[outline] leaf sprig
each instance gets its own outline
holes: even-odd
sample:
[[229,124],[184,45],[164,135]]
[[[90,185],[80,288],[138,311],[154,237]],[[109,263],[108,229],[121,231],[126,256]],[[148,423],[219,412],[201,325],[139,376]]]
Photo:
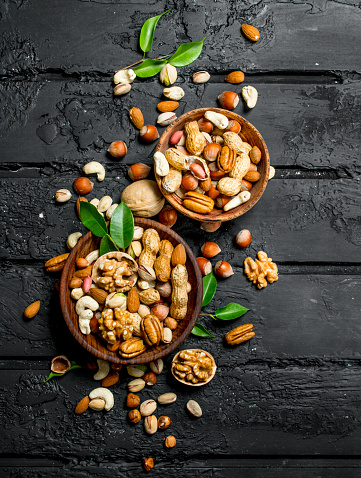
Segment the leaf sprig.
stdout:
[[105,220],[94,205],[82,201],[80,204],[80,217],[83,224],[95,235],[103,238],[100,245],[100,255],[114,251],[124,250],[131,244],[134,233],[134,220],[132,212],[126,204],[122,201],[113,212],[110,222],[109,231]]
[[[199,315],[211,317],[215,320],[233,320],[242,316],[251,309],[244,307],[237,303],[229,303],[227,306],[217,309],[214,314],[201,314]],[[203,298],[202,305],[203,307],[209,304],[213,298],[215,294],[217,286],[217,281],[212,271],[211,273],[203,277]],[[214,336],[209,333],[202,324],[197,322],[192,330],[191,334],[201,337],[206,337],[213,338]]]
[[155,29],[161,17],[170,11],[169,9],[161,14],[146,20],[142,27],[139,40],[140,47],[143,52],[143,59],[131,65],[124,68],[125,69],[138,64],[133,70],[136,75],[141,78],[151,77],[160,72],[167,62],[176,67],[186,66],[196,60],[201,53],[206,36],[200,42],[189,42],[180,45],[176,51],[172,54],[165,55],[159,58],[154,59],[150,58],[145,59],[145,55],[151,50],[153,44]]

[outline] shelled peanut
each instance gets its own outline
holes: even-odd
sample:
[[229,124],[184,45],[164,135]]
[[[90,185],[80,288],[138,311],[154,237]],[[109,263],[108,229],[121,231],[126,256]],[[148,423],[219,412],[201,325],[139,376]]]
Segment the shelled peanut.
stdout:
[[99,257],[99,251],[94,251],[86,258],[78,258],[76,262],[77,270],[70,281],[71,297],[76,301],[75,310],[79,317],[79,330],[86,335],[91,333],[98,334],[106,341],[108,349],[124,358],[132,358],[142,353],[149,347],[156,346],[162,343],[168,344],[173,340],[172,332],[185,317],[187,312],[189,287],[187,270],[185,266],[187,255],[184,247],[181,243],[175,248],[169,240],[161,240],[157,231],[151,228],[145,229],[136,226],[132,244],[128,248],[129,254],[121,252],[111,252]]
[[[176,193],[181,199],[184,207],[194,212],[202,214],[209,214],[216,208],[228,211],[248,201],[251,197],[251,190],[253,186],[261,177],[259,166],[262,160],[262,154],[259,148],[250,144],[242,139],[241,125],[237,121],[230,119],[225,115],[212,111],[206,111],[205,115],[198,120],[186,123],[184,129],[174,132],[169,139],[169,147],[163,154],[157,151],[155,161],[160,162],[160,155],[164,164],[169,164],[167,168],[156,168],[156,173],[161,179],[162,188],[168,193]],[[220,195],[222,199],[216,199]]]

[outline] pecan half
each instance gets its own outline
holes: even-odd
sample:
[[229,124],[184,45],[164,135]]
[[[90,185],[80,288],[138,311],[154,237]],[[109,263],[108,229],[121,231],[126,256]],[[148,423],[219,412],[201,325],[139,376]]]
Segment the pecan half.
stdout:
[[47,272],[54,272],[62,270],[64,268],[66,261],[69,256],[70,253],[66,253],[52,258],[47,261],[44,266],[45,266]]
[[158,345],[163,338],[163,328],[158,318],[155,315],[149,314],[143,318],[140,326],[142,334],[146,343],[151,346]]
[[230,331],[225,335],[225,339],[229,345],[235,345],[246,341],[252,338],[255,334],[253,331],[253,324],[245,324],[235,328]]
[[184,195],[183,204],[186,208],[195,212],[205,214],[209,213],[213,210],[214,206],[214,201],[210,197],[193,191],[189,191]]
[[146,347],[142,339],[138,337],[134,337],[121,343],[118,351],[119,355],[120,355],[125,358],[131,358],[136,356],[142,353],[146,350]]
[[220,170],[224,172],[230,172],[233,168],[236,160],[237,154],[234,150],[231,149],[227,146],[223,146],[219,153],[218,152],[217,161],[217,165],[219,169]]

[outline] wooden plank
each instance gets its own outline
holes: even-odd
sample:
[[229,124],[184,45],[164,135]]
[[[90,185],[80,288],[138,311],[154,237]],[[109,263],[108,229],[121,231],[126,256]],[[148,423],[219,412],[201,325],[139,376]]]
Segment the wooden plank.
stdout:
[[[360,385],[361,371],[359,366],[335,366],[326,368],[314,366],[270,367],[266,364],[239,367],[221,367],[215,378],[208,386],[193,390],[186,389],[168,377],[168,373],[161,374],[155,387],[140,392],[141,400],[155,398],[163,392],[174,391],[178,396],[177,402],[171,406],[158,408],[155,415],[168,414],[172,420],[171,428],[150,437],[144,433],[142,422],[132,427],[126,420],[127,410],[123,408],[129,378],[123,373],[119,383],[112,388],[115,401],[115,407],[108,413],[89,411],[81,416],[74,416],[74,407],[80,399],[98,385],[92,379],[92,372],[82,369],[42,385],[47,374],[44,370],[0,372],[2,387],[1,401],[6,410],[2,418],[4,433],[0,438],[2,453],[15,456],[69,459],[81,456],[83,460],[97,458],[102,462],[126,455],[127,462],[139,462],[141,456],[152,456],[157,461],[196,459],[200,457],[213,457],[249,455],[287,455],[291,456],[320,454],[326,456],[359,456],[361,440],[360,399]],[[190,398],[198,401],[203,410],[202,418],[197,420],[190,417],[184,406]],[[169,433],[177,437],[177,446],[169,452],[163,445],[163,440]],[[169,371],[169,359],[165,368]]]
[[[360,12],[356,3],[349,0],[343,3],[312,1],[306,4],[272,2],[237,6],[230,0],[210,4],[207,0],[199,0],[196,5],[190,2],[174,6],[169,14],[158,24],[151,57],[172,53],[181,42],[200,41],[209,32],[203,53],[196,63],[181,72],[193,71],[197,69],[242,68],[248,71],[261,70],[309,70],[318,71],[333,70],[359,71],[361,65],[356,40],[359,35]],[[2,73],[12,74],[51,70],[58,70],[67,74],[84,75],[98,74],[110,76],[113,71],[139,60],[138,42],[141,26],[146,19],[167,9],[164,2],[156,1],[147,4],[137,1],[122,2],[92,1],[74,3],[70,0],[65,0],[52,6],[44,0],[37,0],[31,3],[11,3],[3,9],[2,25],[7,34],[3,36],[1,45],[4,59]],[[245,39],[241,33],[241,23],[250,23],[260,28],[261,38],[256,44]]]
[[[136,83],[130,93],[124,97],[114,99],[109,83],[77,82],[1,82],[0,87],[4,107],[1,114],[0,136],[5,154],[1,155],[0,161],[8,168],[18,169],[23,165],[38,166],[45,165],[44,173],[73,170],[88,160],[94,159],[116,167],[118,163],[106,155],[107,146],[115,139],[124,139],[130,149],[123,162],[130,163],[147,160],[151,161],[154,146],[139,143],[137,130],[131,125],[127,111],[136,104],[143,109],[146,122],[155,124],[158,114],[156,107],[162,96],[162,85],[156,80],[150,82]],[[259,91],[258,105],[248,112],[241,101],[235,111],[242,115],[257,127],[268,145],[272,164],[277,167],[300,168],[310,170],[320,169],[331,171],[337,176],[355,176],[361,172],[357,153],[360,146],[359,130],[361,123],[361,116],[358,100],[360,93],[360,83],[332,84],[333,85],[265,83],[259,77],[252,83]],[[230,89],[240,93],[240,87],[222,83],[211,83],[204,85],[195,85],[188,82],[182,85],[186,93],[177,111],[178,116],[192,109],[217,106],[217,96],[226,89]]]
[[[359,192],[359,178],[333,180],[283,180],[273,179],[269,184],[261,200],[245,216],[224,224],[211,236],[224,251],[222,258],[231,260],[232,264],[240,266],[247,255],[254,257],[259,250],[264,250],[277,262],[315,262],[360,263],[360,224],[361,198]],[[73,179],[78,175],[69,176],[64,173],[49,178],[37,179],[18,178],[0,180],[3,196],[7,198],[1,219],[1,234],[0,257],[8,259],[26,259],[31,258],[43,261],[66,251],[66,240],[69,234],[76,231],[87,232],[76,216],[74,204],[78,196],[74,193],[71,201],[65,204],[57,204],[54,200],[55,190],[66,187],[72,190]],[[107,175],[104,181],[100,183],[95,180],[95,186],[88,199],[110,195],[116,203],[120,201],[120,193],[129,182],[127,178],[127,166],[121,163],[117,171]],[[187,240],[194,253],[199,255],[201,245],[211,237],[199,228],[199,224],[180,216],[173,229]],[[252,245],[246,250],[240,250],[235,243],[236,233],[245,227],[252,232]]]
[[[356,361],[360,359],[359,346],[361,330],[358,318],[361,302],[359,291],[361,280],[360,276],[343,275],[291,274],[282,275],[282,268],[279,281],[260,291],[249,282],[240,268],[236,266],[234,276],[218,284],[218,290],[212,303],[204,309],[204,313],[211,313],[230,302],[237,302],[252,310],[236,321],[218,323],[207,317],[200,317],[199,321],[216,337],[211,340],[205,340],[204,344],[215,356],[219,366],[232,367],[236,364],[251,364],[255,361],[265,361],[271,364],[311,364],[328,363],[335,359]],[[0,326],[3,331],[1,348],[3,357],[50,357],[58,353],[83,356],[81,347],[71,338],[61,314],[57,293],[53,287],[56,277],[44,274],[41,266],[8,264],[1,267],[2,282],[0,288],[4,311],[0,315]],[[228,330],[243,323],[253,323],[256,335],[253,340],[239,347],[224,348],[223,337]],[[28,304],[39,299],[42,305],[38,314],[32,321],[26,321],[21,314]],[[186,343],[188,347],[200,345],[200,339],[190,335]]]
[[[183,477],[192,477],[198,474],[202,476],[216,476],[220,478],[247,478],[251,475],[256,478],[303,478],[307,475],[323,478],[344,478],[346,472],[348,478],[358,478],[360,473],[360,461],[353,459],[326,459],[322,458],[296,459],[288,458],[282,459],[257,457],[253,459],[229,459],[225,457],[221,459],[195,459],[174,463],[171,457],[160,462],[156,462],[151,474],[176,478],[181,473]],[[16,476],[21,478],[37,476],[38,478],[53,477],[81,478],[85,476],[96,476],[100,478],[111,478],[116,473],[121,473],[124,478],[142,475],[141,456],[138,461],[129,463],[118,458],[116,461],[97,464],[88,463],[88,460],[82,460],[82,463],[75,464],[51,464],[50,460],[30,460],[12,459],[0,460],[2,476],[9,476],[5,473],[11,472]]]

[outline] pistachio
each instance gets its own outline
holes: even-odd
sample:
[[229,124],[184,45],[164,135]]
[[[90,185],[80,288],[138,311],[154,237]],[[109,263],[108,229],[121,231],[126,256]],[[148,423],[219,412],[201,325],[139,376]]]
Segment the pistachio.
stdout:
[[66,189],[59,189],[55,194],[55,200],[60,203],[63,203],[68,201],[71,199],[72,195],[70,191]]
[[155,410],[156,410],[157,406],[156,402],[154,400],[150,399],[141,403],[140,408],[140,412],[142,416],[146,417],[152,415]]
[[129,84],[120,84],[116,85],[113,91],[114,95],[118,96],[123,95],[129,92],[131,88],[131,85]]
[[139,257],[139,256],[142,251],[142,244],[138,241],[132,241],[132,242],[129,247],[128,246],[127,252],[130,256],[134,258]]
[[160,81],[166,86],[168,86],[176,82],[177,76],[177,69],[172,65],[168,63],[161,69],[160,74]]
[[177,395],[174,393],[170,392],[160,395],[157,400],[159,404],[164,405],[170,404],[174,403],[177,399]]
[[177,117],[174,112],[164,112],[166,113],[162,113],[158,116],[157,123],[162,126],[167,126],[172,123],[177,119]]
[[150,367],[153,372],[157,374],[160,374],[163,370],[164,365],[162,359],[159,358],[151,362],[150,363]]
[[157,422],[157,418],[153,415],[145,417],[144,422],[144,427],[147,434],[152,434],[156,433],[158,426]]
[[163,95],[172,100],[176,100],[177,101],[184,97],[184,90],[180,87],[172,87],[168,88],[164,88],[163,91]]
[[100,411],[104,409],[105,407],[105,402],[103,399],[99,398],[95,398],[89,402],[89,408],[93,409],[95,411]]
[[144,265],[140,265],[138,271],[140,278],[146,281],[155,281],[156,277],[156,274],[153,268]]
[[145,386],[145,381],[140,378],[138,378],[128,383],[128,390],[133,393],[141,391]]
[[136,365],[132,366],[127,366],[127,371],[130,376],[139,378],[143,376],[145,372],[147,367],[145,366],[139,365]]
[[201,417],[202,415],[202,410],[198,403],[194,400],[189,400],[187,403],[187,410],[195,417]]
[[114,75],[113,80],[116,85],[120,83],[124,84],[128,84],[133,82],[133,81],[136,77],[136,75],[132,69],[122,69],[117,71],[116,71]]
[[205,83],[209,81],[210,77],[210,74],[206,71],[199,71],[193,74],[193,82],[197,84]]
[[163,330],[164,337],[162,342],[167,344],[171,342],[172,340],[172,330],[167,327],[164,327]]

